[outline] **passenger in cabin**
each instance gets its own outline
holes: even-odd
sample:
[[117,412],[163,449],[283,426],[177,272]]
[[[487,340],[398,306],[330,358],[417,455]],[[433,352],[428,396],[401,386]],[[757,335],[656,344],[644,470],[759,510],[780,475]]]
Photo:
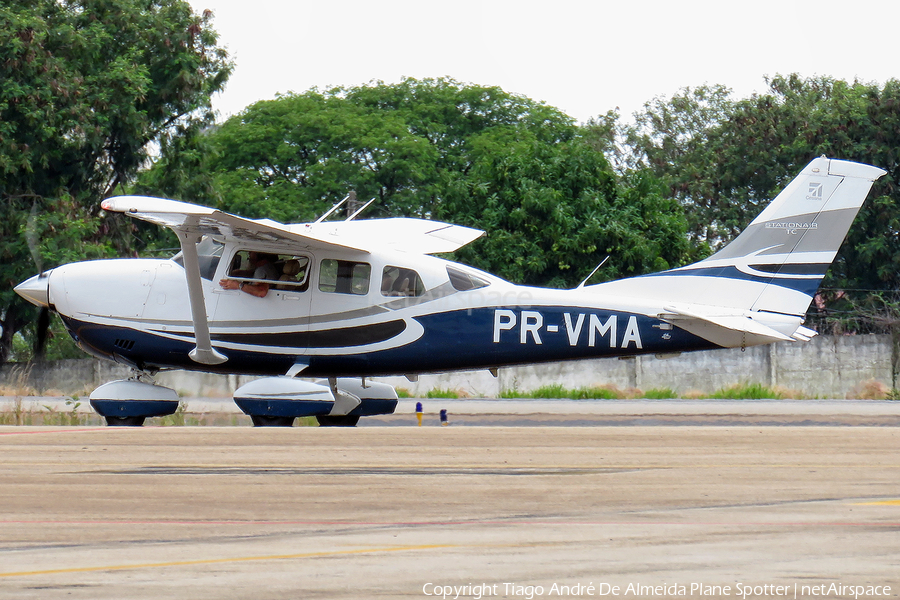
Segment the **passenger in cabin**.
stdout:
[[392,267],[386,267],[384,271],[381,289],[382,296],[397,296],[402,297],[417,295],[414,289],[417,276],[414,271]]
[[[302,281],[300,261],[296,259],[292,259],[285,261],[285,262],[282,268],[282,274],[278,280],[284,282],[299,283]],[[276,289],[281,290],[297,290],[297,286],[293,285],[280,284],[276,286]]]
[[[274,263],[277,257],[271,254],[261,253],[250,251],[249,256],[249,262],[253,270],[251,278],[272,281],[279,281],[280,273]],[[222,288],[228,290],[238,289],[259,298],[265,297],[268,293],[270,284],[264,281],[256,282],[239,282],[233,279],[223,278],[219,283]],[[230,276],[245,276],[242,271],[231,270]]]
[[389,296],[391,291],[394,279],[391,275],[391,272],[387,269],[385,269],[383,276],[381,287],[381,292],[383,296]]
[[409,290],[410,279],[408,275],[404,276],[402,272],[398,277],[396,282],[392,291],[392,295],[399,296],[410,296],[411,294]]

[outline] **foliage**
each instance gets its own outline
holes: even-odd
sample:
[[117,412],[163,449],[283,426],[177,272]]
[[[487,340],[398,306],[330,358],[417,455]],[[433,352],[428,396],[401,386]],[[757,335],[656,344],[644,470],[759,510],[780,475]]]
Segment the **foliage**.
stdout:
[[184,0],[15,0],[0,6],[0,241],[0,311],[3,333],[0,343],[0,363],[7,359],[14,334],[27,324],[35,312],[15,296],[11,287],[36,271],[74,260],[129,251],[138,246],[131,223],[99,213],[99,201],[131,179],[146,160],[151,142],[164,144],[181,130],[196,129],[198,124],[211,121],[210,95],[222,88],[232,68],[224,52],[216,46],[216,32],[210,28],[211,14],[195,15]]
[[488,235],[458,252],[455,258],[518,283],[556,287],[573,287],[607,255],[613,258],[599,274],[606,280],[660,270],[683,263],[687,256],[685,225],[679,206],[665,197],[655,178],[648,172],[634,173],[619,182],[602,155],[580,138],[549,145],[523,132],[500,131],[486,133],[473,139],[472,166],[467,172],[454,174],[442,200],[433,207],[436,218],[486,230]]
[[723,245],[745,227],[771,198],[813,158],[820,155],[877,165],[889,173],[876,183],[829,272],[825,287],[882,290],[900,288],[900,189],[895,185],[900,169],[900,81],[888,80],[883,86],[818,77],[805,79],[795,75],[771,77],[768,92],[733,102],[724,88],[687,89],[667,102],[660,99],[646,106],[638,122],[640,127],[626,131],[633,146],[632,162],[641,162],[652,168],[685,207],[693,237],[707,241],[713,246]]
[[425,398],[448,399],[456,399],[460,398],[460,394],[457,390],[441,389],[437,388],[427,392]]
[[782,392],[757,383],[746,383],[748,384],[737,385],[726,388],[722,388],[706,397],[713,399],[781,399],[785,398]]
[[643,393],[642,397],[648,399],[674,399],[680,397],[672,388],[654,388]]
[[[381,83],[288,95],[257,103],[213,130],[195,148],[206,145],[207,154],[186,153],[175,147],[140,182],[150,191],[157,181],[172,181],[157,174],[167,160],[177,164],[196,159],[193,167],[200,177],[212,177],[213,195],[221,209],[252,217],[268,217],[284,222],[312,220],[351,188],[363,199],[378,198],[366,216],[415,216],[438,219],[487,230],[490,234],[454,257],[517,282],[561,287],[575,285],[608,254],[614,258],[600,276],[607,279],[681,265],[688,257],[684,220],[678,205],[669,199],[656,178],[647,171],[632,173],[620,181],[600,151],[611,143],[615,113],[608,115],[587,129],[577,128],[569,117],[547,105],[491,87],[464,85],[449,79],[406,80],[393,86]],[[180,198],[194,192],[183,186]]]
[[214,171],[221,207],[232,212],[289,221],[312,219],[351,188],[362,198],[378,197],[379,203],[373,214],[427,216],[449,173],[467,170],[470,164],[468,139],[482,132],[500,127],[538,132],[540,140],[550,143],[575,134],[571,120],[557,110],[494,87],[466,86],[449,79],[407,80],[395,85],[377,84],[285,95],[273,100],[257,102],[210,133],[213,155],[210,165]]
[[614,386],[595,386],[570,389],[560,384],[550,384],[541,386],[530,392],[523,392],[516,390],[505,390],[500,393],[501,398],[560,399],[574,399],[578,400],[591,399],[623,399],[631,396],[627,393],[620,390]]

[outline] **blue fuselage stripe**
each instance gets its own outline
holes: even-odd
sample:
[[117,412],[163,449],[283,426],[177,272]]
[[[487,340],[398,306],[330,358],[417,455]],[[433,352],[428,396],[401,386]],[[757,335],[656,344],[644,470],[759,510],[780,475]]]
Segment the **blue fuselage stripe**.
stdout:
[[[513,306],[505,308],[484,308],[437,313],[416,317],[424,329],[423,335],[413,342],[387,349],[365,352],[354,351],[351,344],[346,353],[327,355],[304,351],[284,355],[282,347],[272,344],[268,348],[280,348],[282,352],[267,351],[267,345],[254,351],[218,348],[229,360],[221,365],[199,365],[187,355],[193,348],[193,342],[128,328],[93,324],[64,317],[68,328],[79,343],[89,353],[143,369],[170,368],[264,375],[284,374],[295,362],[309,362],[302,374],[312,376],[351,375],[387,375],[456,370],[601,357],[674,352],[714,348],[714,344],[655,318],[622,312],[561,306],[522,308]],[[121,339],[135,342],[122,347]]]
[[710,277],[750,281],[775,285],[797,291],[813,297],[817,291],[824,275],[812,278],[800,277],[786,277],[782,275],[778,277],[771,275],[762,276],[746,273],[733,266],[711,266],[706,267],[672,270],[639,277],[648,278],[670,276],[689,276]]

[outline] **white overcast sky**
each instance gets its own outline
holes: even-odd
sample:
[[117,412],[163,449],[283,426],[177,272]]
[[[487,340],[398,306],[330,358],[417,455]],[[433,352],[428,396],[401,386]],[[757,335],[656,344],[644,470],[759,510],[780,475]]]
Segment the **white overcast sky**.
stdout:
[[391,83],[406,77],[450,77],[462,82],[496,86],[557,107],[581,122],[617,107],[626,118],[656,95],[670,96],[682,87],[713,83],[725,84],[741,97],[765,90],[764,75],[796,73],[880,83],[900,75],[900,60],[896,38],[900,4],[890,1],[773,1],[631,0],[609,1],[407,0],[189,0],[196,12],[211,8],[220,40],[236,61],[236,69],[225,90],[213,100],[223,120],[258,100],[274,98],[277,93],[341,85],[360,85],[376,79]]

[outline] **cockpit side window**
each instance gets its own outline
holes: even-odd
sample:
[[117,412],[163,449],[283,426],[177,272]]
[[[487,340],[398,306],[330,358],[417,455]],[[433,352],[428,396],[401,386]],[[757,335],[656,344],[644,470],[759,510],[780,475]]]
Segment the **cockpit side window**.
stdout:
[[227,277],[234,280],[253,283],[263,282],[268,283],[276,290],[289,291],[305,291],[309,284],[309,270],[310,260],[308,256],[269,253],[246,250],[235,252],[228,270]]
[[326,259],[321,261],[318,288],[322,292],[362,295],[368,294],[371,271],[371,267],[368,263],[330,259]]
[[[223,244],[209,237],[204,236],[197,244],[197,250],[200,274],[203,279],[212,280],[214,276],[222,255],[224,247]],[[184,265],[183,255],[180,251],[171,259],[176,263],[183,267]]]
[[456,268],[448,266],[447,271],[451,284],[457,291],[465,291],[483,288],[489,286],[490,282],[483,279],[475,275],[468,273]]
[[381,287],[381,292],[383,296],[415,297],[420,296],[424,293],[424,286],[420,277],[416,271],[400,267],[392,266],[386,266],[383,271]]

